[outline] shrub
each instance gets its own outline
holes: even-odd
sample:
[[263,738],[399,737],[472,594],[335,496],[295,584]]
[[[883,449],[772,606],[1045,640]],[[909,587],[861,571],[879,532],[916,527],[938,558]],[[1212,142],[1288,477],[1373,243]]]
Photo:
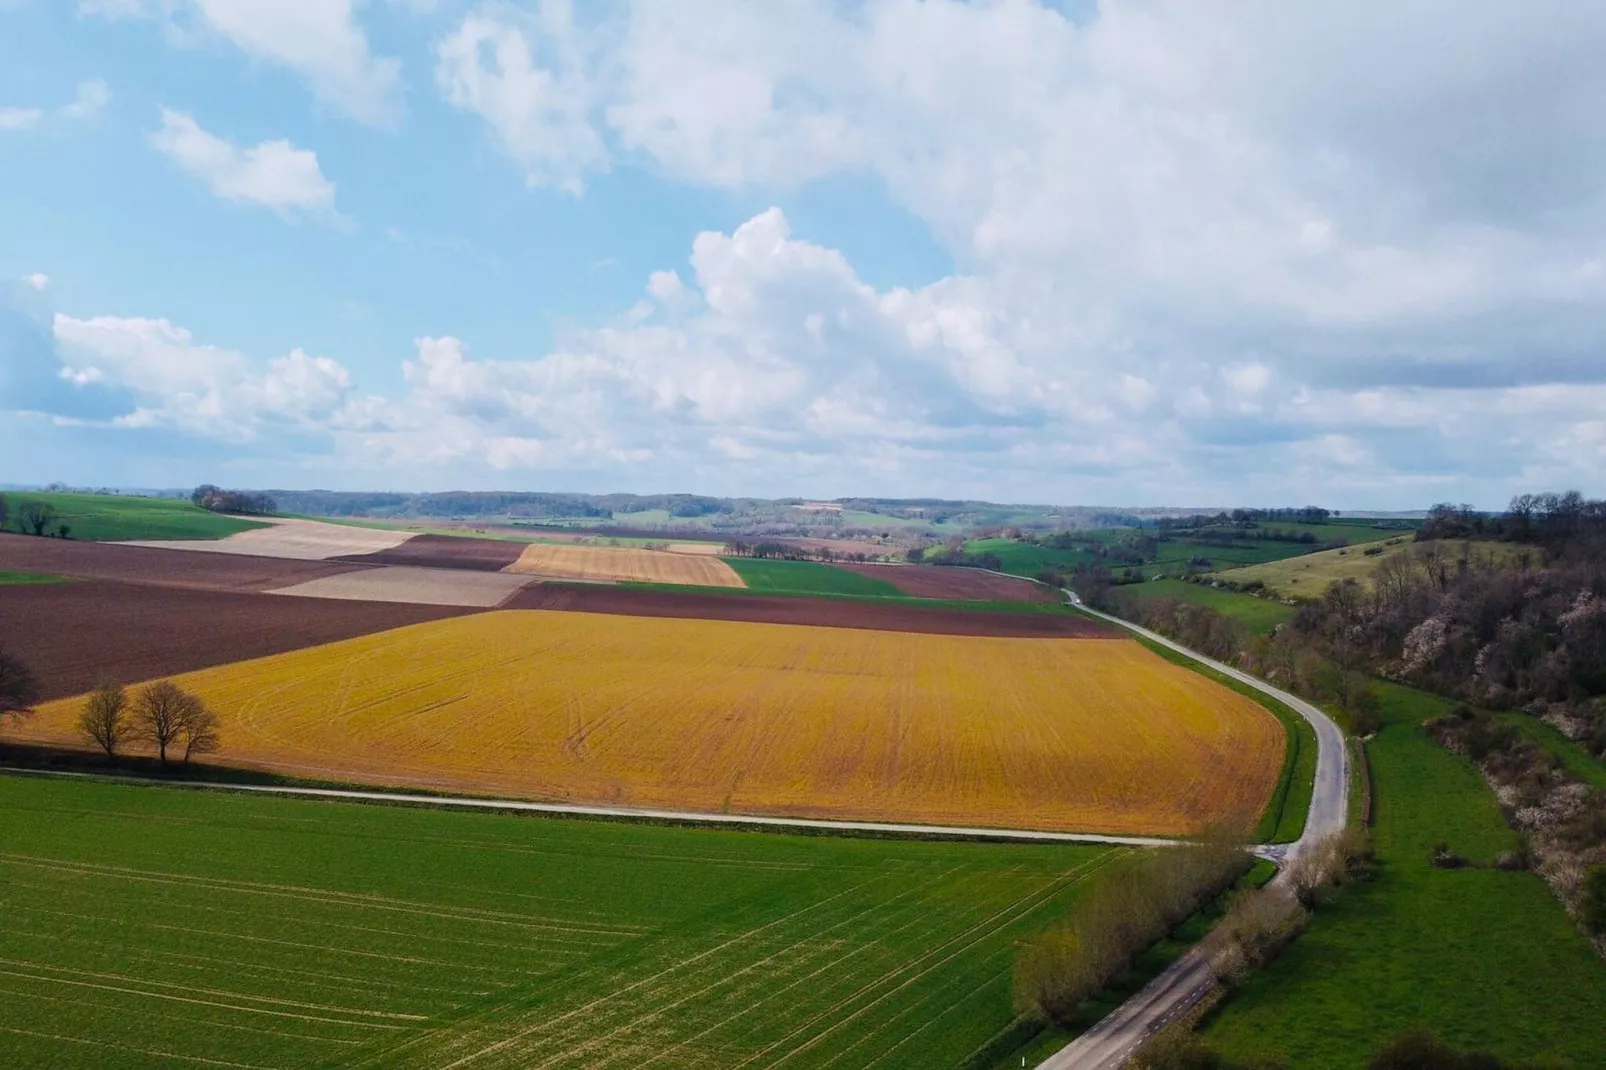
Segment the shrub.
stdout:
[[1580,918],[1587,931],[1594,935],[1606,935],[1606,864],[1592,866],[1587,870],[1581,887]]

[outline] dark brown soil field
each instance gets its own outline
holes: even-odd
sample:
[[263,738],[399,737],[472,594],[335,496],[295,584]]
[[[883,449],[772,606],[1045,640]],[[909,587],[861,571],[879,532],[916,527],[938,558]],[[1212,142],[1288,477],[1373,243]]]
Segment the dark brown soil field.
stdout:
[[383,565],[395,565],[476,571],[498,571],[517,561],[525,547],[524,543],[472,537],[458,537],[420,534],[393,548],[368,554],[344,556],[335,560],[352,563]]
[[264,656],[470,612],[459,608],[350,601],[317,602],[268,595],[94,581],[65,584],[8,586],[0,596],[0,647],[19,657],[37,673],[47,700],[82,693],[107,680],[128,683]]
[[351,571],[363,566],[348,563],[293,560],[155,548],[0,534],[0,570],[28,571],[91,580],[103,580],[209,590],[238,591],[263,591]]
[[805,597],[785,597],[662,591],[597,584],[541,583],[514,594],[501,608],[561,610],[652,617],[669,617],[793,624],[918,633],[1010,637],[1121,638],[1114,630],[1072,613],[1003,612],[973,611]]
[[919,597],[992,601],[1012,601],[1051,603],[1063,600],[1056,593],[1043,585],[1027,580],[993,575],[964,568],[915,565],[854,564],[833,562],[834,567],[883,580],[890,583],[906,594]]

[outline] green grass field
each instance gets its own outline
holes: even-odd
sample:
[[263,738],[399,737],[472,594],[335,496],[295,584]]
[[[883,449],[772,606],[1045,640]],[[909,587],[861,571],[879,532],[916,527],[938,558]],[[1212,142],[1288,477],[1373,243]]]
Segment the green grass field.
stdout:
[[0,586],[43,584],[66,582],[65,578],[46,574],[18,571],[10,571],[0,570]]
[[6,492],[13,514],[7,529],[17,531],[19,506],[25,501],[36,500],[46,502],[56,510],[59,522],[70,524],[72,539],[94,541],[197,539],[216,539],[266,525],[256,522],[203,510],[186,500],[146,498],[114,495],[63,493]]
[[997,1057],[996,1039],[1014,1020],[1009,988],[1016,940],[1062,917],[1087,880],[1124,852],[1119,849],[806,837],[299,800],[0,775],[0,1065],[130,1067],[165,1065],[503,1067],[957,1067],[980,1050]]
[[[637,589],[739,598],[748,597],[827,598],[832,600],[886,604],[903,604],[929,609],[953,609],[969,611],[1022,613],[1062,613],[1070,611],[1062,603],[1028,602],[930,598],[902,594],[892,595],[845,594],[825,591],[763,591],[744,588],[716,587],[683,584],[628,582],[617,585]],[[549,586],[563,581],[548,581]]]
[[1280,624],[1292,620],[1297,608],[1271,600],[1176,579],[1162,579],[1121,587],[1122,593],[1140,599],[1168,597],[1210,608],[1238,622],[1254,634],[1268,634]]
[[1084,550],[1059,550],[1002,538],[987,538],[968,541],[965,548],[968,553],[989,553],[997,555],[1002,563],[1001,572],[1030,577],[1046,569],[1067,571],[1076,567],[1096,564],[1103,559]]
[[1537,875],[1484,868],[1441,870],[1429,866],[1429,855],[1437,842],[1482,864],[1517,843],[1489,790],[1471,764],[1435,744],[1419,729],[1420,722],[1449,708],[1449,702],[1381,682],[1385,726],[1368,747],[1375,786],[1374,841],[1380,863],[1373,881],[1351,887],[1318,913],[1310,928],[1278,962],[1248,980],[1204,1028],[1205,1040],[1230,1055],[1277,1054],[1304,1070],[1362,1067],[1384,1040],[1409,1028],[1429,1027],[1460,1047],[1484,1048],[1511,1059],[1558,1055],[1577,1068],[1606,1067],[1606,963],[1596,956]]
[[889,582],[815,562],[730,557],[723,558],[747,585],[749,590],[764,593],[783,593],[903,597],[902,592]]

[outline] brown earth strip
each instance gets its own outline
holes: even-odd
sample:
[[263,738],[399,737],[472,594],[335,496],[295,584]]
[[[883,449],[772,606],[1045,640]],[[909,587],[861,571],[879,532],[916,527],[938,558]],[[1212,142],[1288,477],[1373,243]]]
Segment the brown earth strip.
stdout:
[[130,683],[294,650],[468,612],[460,608],[346,601],[319,602],[257,594],[103,582],[6,587],[0,598],[0,647],[23,660],[38,675],[46,699],[80,694],[107,680]]
[[505,603],[503,609],[543,609],[651,617],[686,618],[792,624],[933,634],[1015,637],[1121,638],[1113,629],[1070,612],[1056,613],[975,611],[816,598],[662,591],[606,585],[543,583],[521,590]]
[[992,601],[1012,601],[1048,603],[1062,601],[1058,593],[1045,586],[1026,579],[1001,576],[962,568],[918,565],[857,564],[833,562],[834,567],[887,581],[909,596]]
[[85,542],[7,534],[0,534],[0,570],[30,571],[87,580],[102,580],[210,590],[239,591],[263,591],[361,569],[361,565],[341,562],[307,561],[134,546],[123,544]]
[[343,556],[335,560],[354,563],[497,572],[516,562],[524,549],[525,543],[470,537],[460,537],[420,534],[393,548],[367,554]]

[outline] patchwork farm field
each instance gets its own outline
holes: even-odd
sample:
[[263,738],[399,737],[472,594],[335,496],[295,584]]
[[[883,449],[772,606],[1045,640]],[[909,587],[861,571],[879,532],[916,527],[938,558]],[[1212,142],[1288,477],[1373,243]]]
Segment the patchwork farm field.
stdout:
[[[1264,707],[1124,640],[980,638],[574,613],[501,611],[430,623],[179,677],[220,713],[224,760],[303,776],[628,806],[1135,834],[1192,833],[1219,822],[1251,828],[1278,780],[1285,730]],[[71,745],[78,702],[45,704],[17,730],[22,739]]]
[[891,583],[899,592],[910,596],[943,599],[967,599],[985,601],[1016,601],[1057,603],[1062,600],[1058,592],[1047,586],[1024,579],[990,574],[972,569],[931,566],[841,563],[836,568]]
[[1011,1024],[1010,971],[1017,940],[1065,916],[1085,889],[1122,863],[1123,849],[882,841],[768,835],[270,798],[0,775],[0,1063],[7,1066],[462,1067],[921,1068],[962,1065]]
[[670,583],[702,586],[738,588],[745,586],[741,577],[723,560],[708,556],[639,549],[532,543],[524,547],[518,559],[506,568],[507,572],[585,580]]

